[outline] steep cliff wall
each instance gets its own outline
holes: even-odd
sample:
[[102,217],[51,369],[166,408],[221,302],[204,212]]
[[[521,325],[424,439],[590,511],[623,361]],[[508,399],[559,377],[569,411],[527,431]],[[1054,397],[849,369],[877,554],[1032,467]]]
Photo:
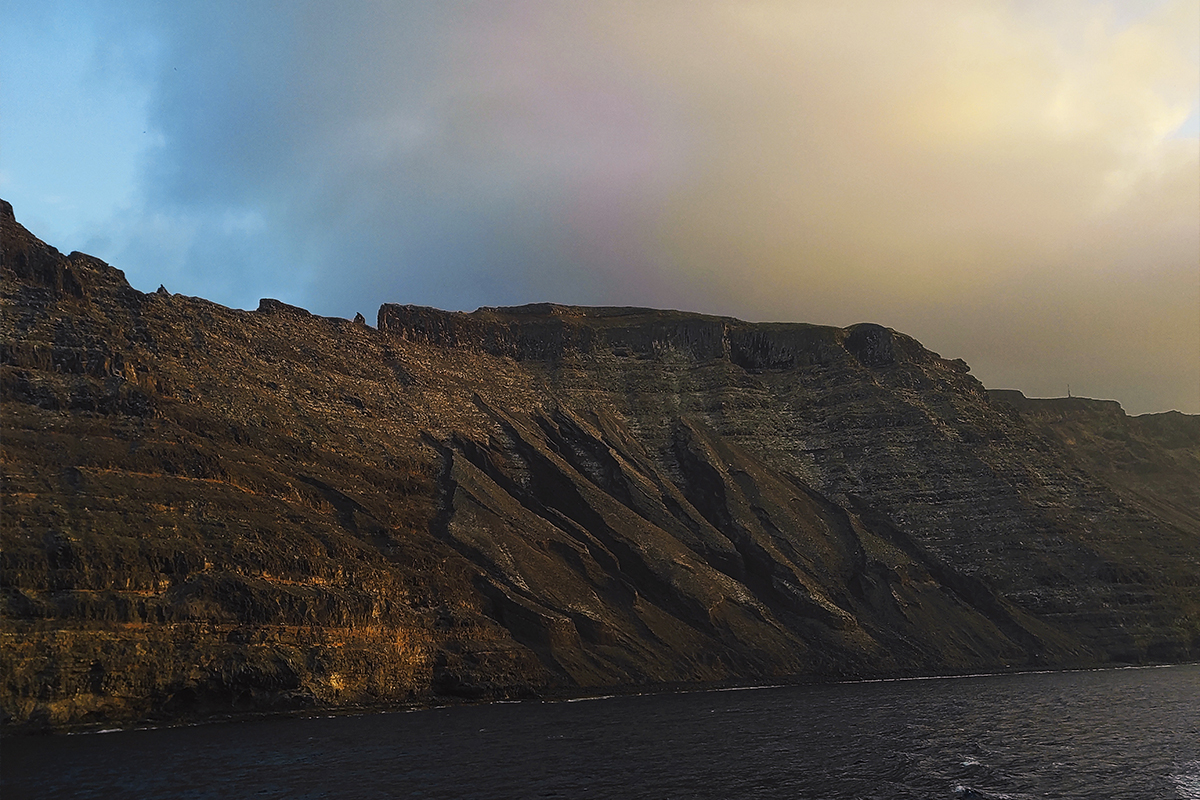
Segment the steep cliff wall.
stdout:
[[677,682],[832,677],[1187,659],[1200,655],[1200,524],[1186,483],[1200,474],[1200,420],[1185,416],[1124,419],[1141,482],[1114,480],[1106,446],[1079,445],[1081,431],[1111,441],[1087,416],[1072,416],[1070,432],[1041,412],[988,396],[961,361],[944,360],[910,338],[879,326],[764,325],[670,311],[541,305],[460,313],[385,304],[376,329],[264,300],[257,312],[230,310],[200,299],[131,290],[119,271],[80,253],[63,256],[26,232],[0,203],[3,346],[0,357],[3,422],[0,696],[7,726],[29,728],[291,708],[366,706],[450,696],[485,698]]

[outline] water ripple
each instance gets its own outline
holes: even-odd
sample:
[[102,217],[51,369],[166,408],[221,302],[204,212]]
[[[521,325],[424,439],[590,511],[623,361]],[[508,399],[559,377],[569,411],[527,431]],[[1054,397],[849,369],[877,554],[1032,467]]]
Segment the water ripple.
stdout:
[[1076,798],[1080,800],[1200,799],[1200,666],[1167,669],[1053,673],[677,694],[605,698],[586,703],[524,703],[432,709],[415,713],[262,721],[111,733],[104,736],[33,737],[5,740],[0,787],[4,798],[223,798],[633,798],[883,800]]

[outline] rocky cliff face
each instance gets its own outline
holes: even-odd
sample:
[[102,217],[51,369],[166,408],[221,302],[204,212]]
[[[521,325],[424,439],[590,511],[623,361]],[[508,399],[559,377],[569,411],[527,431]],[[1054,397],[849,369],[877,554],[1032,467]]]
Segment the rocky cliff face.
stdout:
[[1200,419],[1175,414],[1133,418],[1095,401],[1037,401],[982,389],[963,362],[944,360],[908,337],[878,326],[765,325],[670,311],[540,305],[459,313],[385,304],[375,329],[265,300],[256,312],[233,311],[196,298],[133,291],[119,271],[80,253],[63,256],[24,230],[0,203],[4,481],[0,698],[9,727],[37,728],[294,708],[367,706],[448,696],[490,698],[664,683],[861,676],[1200,658]]

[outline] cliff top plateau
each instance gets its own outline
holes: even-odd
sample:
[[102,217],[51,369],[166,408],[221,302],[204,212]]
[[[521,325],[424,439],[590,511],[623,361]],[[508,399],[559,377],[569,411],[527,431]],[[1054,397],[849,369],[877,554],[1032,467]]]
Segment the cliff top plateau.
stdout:
[[729,318],[638,308],[584,308],[545,304],[462,313],[385,303],[373,328],[264,299],[257,311],[232,310],[198,298],[132,290],[120,271],[81,252],[63,255],[25,230],[0,201],[0,410],[3,421],[0,526],[0,703],[6,732],[181,721],[252,713],[590,693],[642,687],[1168,662],[1200,659],[1200,418],[1176,413],[1128,417],[1116,403],[1078,399],[1038,400],[982,387],[962,361],[944,359],[903,334],[877,325],[752,324]]

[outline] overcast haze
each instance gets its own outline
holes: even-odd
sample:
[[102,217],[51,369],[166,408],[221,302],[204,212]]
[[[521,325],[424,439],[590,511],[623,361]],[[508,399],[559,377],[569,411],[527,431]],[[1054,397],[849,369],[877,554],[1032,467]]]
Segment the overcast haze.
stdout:
[[30,230],[64,251],[83,250],[114,264],[142,291],[166,288],[247,309],[267,295],[332,316],[373,315],[382,301],[457,309],[539,302],[670,307],[739,317],[843,325],[870,320],[907,332],[947,357],[963,357],[983,383],[1039,396],[1078,395],[1119,399],[1129,412],[1200,409],[1200,0],[1181,2],[565,2],[0,2],[0,192]]

